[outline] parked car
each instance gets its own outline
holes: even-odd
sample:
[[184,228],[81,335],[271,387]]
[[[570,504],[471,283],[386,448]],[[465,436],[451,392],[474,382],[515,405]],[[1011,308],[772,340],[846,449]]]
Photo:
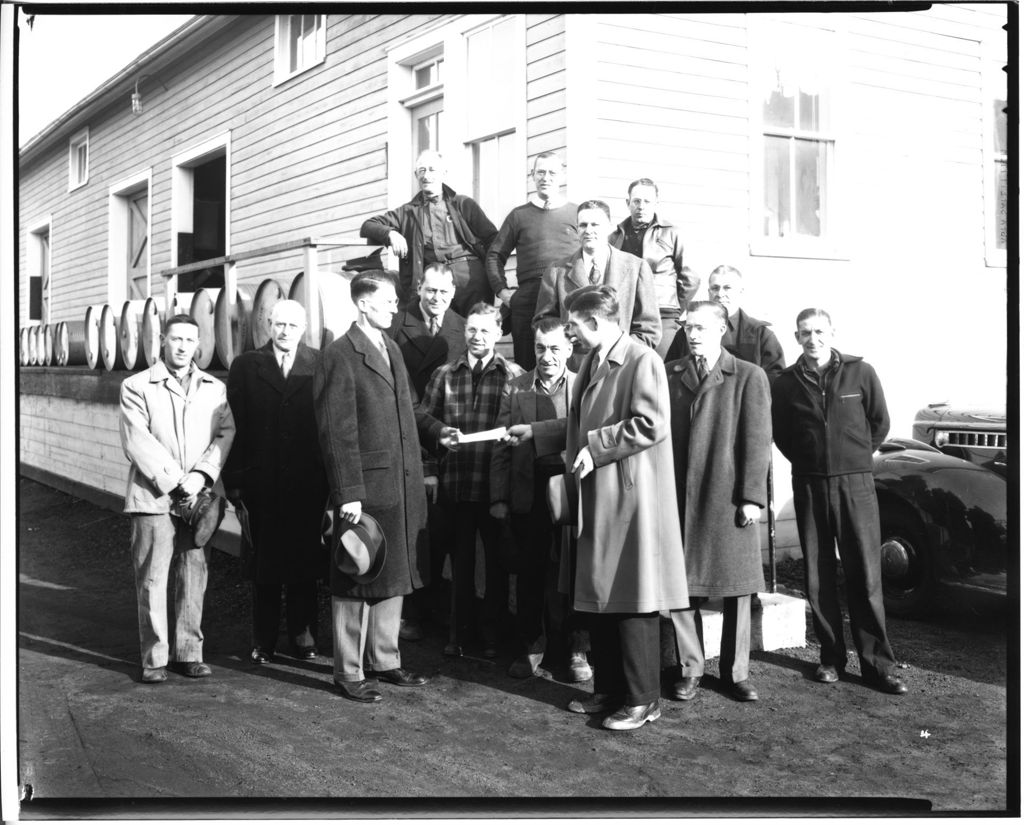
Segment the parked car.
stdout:
[[891,439],[884,442],[874,459],[874,480],[879,503],[882,535],[881,560],[885,610],[895,615],[917,615],[933,605],[945,588],[952,587],[1005,595],[1007,584],[1007,490],[1005,477],[975,463],[946,454],[933,446],[909,439]]
[[983,409],[954,406],[945,401],[929,405],[916,413],[912,431],[913,438],[937,448],[947,454],[978,464],[1006,476],[1007,434],[1005,409]]

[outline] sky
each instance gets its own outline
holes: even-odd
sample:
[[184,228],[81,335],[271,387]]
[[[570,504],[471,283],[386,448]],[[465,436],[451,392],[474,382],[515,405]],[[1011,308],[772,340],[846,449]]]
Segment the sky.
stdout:
[[[18,20],[19,32],[19,126],[18,145],[22,145],[71,108],[153,45],[190,19],[193,15],[77,15],[37,14],[30,29],[26,23],[23,11],[19,10]],[[126,88],[125,106],[129,105],[129,92]]]

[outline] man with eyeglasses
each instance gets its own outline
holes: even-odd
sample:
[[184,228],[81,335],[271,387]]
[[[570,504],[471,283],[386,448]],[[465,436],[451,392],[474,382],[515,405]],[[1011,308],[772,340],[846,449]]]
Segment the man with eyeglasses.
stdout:
[[645,177],[634,181],[629,185],[626,203],[631,215],[615,227],[608,240],[611,246],[645,260],[653,273],[662,326],[662,336],[656,350],[663,359],[676,333],[682,310],[695,295],[701,280],[683,262],[683,245],[676,226],[657,213],[659,190],[654,181]]
[[[492,243],[486,258],[487,274],[492,288],[509,311],[515,362],[528,371],[535,367],[533,322],[542,278],[550,264],[570,256],[578,248],[577,206],[567,200],[560,190],[565,174],[564,163],[555,152],[543,152],[536,157],[531,172],[535,193],[527,203],[514,208],[505,219]],[[509,286],[504,266],[514,250],[516,254],[516,287]]]
[[396,209],[368,219],[362,224],[360,235],[372,242],[390,247],[400,259],[399,276],[399,300],[409,300],[426,266],[432,263],[446,263],[453,273],[456,287],[452,305],[459,314],[465,317],[470,307],[478,302],[493,303],[494,295],[484,267],[484,259],[497,231],[480,206],[470,197],[458,194],[444,182],[446,171],[445,162],[438,152],[430,150],[421,153],[414,166],[414,175],[420,190],[409,202]]

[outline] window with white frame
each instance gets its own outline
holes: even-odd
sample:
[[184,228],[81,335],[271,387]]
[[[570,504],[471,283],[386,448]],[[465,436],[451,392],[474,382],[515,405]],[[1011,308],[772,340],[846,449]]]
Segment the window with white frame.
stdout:
[[470,148],[472,161],[473,196],[486,212],[498,220],[522,199],[523,177],[520,136],[517,132],[516,108],[508,102],[523,97],[524,91],[519,75],[515,70],[517,59],[518,28],[513,17],[505,17],[468,33],[466,37],[467,97],[474,104],[467,108],[466,145]]
[[89,133],[87,129],[73,136],[69,143],[69,190],[78,188],[86,184],[88,180],[89,168]]
[[389,49],[388,184],[390,195],[400,197],[417,190],[409,171],[420,151],[435,149],[445,155],[448,183],[455,189],[476,199],[496,224],[513,206],[525,198],[525,27],[523,15],[464,15]]
[[279,83],[310,68],[323,62],[326,54],[326,14],[290,14],[276,16],[276,38],[274,82]]
[[752,62],[753,88],[753,122],[756,126],[752,195],[752,252],[786,255],[829,256],[836,251],[836,138],[835,121],[837,82],[832,68],[837,65],[835,32],[800,24],[772,20],[759,22],[755,28],[756,56]]

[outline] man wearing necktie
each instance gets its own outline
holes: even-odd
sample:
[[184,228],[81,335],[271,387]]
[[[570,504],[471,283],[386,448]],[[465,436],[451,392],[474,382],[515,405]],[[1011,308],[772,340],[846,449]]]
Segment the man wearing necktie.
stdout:
[[341,695],[356,702],[372,703],[382,701],[379,680],[403,687],[423,686],[427,679],[402,667],[399,649],[399,635],[403,598],[419,587],[428,574],[426,546],[426,505],[420,441],[433,450],[451,443],[452,429],[439,426],[431,431],[427,417],[414,410],[413,392],[398,346],[385,335],[398,306],[394,281],[384,272],[361,272],[350,282],[351,297],[359,316],[349,330],[325,350],[314,380],[314,402],[320,443],[327,473],[336,537],[348,524],[358,524],[366,513],[379,523],[386,540],[386,556],[380,574],[369,581],[357,580],[332,563],[330,574],[334,639],[334,681]]
[[691,608],[670,612],[680,669],[672,689],[673,698],[686,701],[695,698],[705,664],[700,607],[711,598],[723,597],[724,611],[719,677],[731,696],[741,702],[759,699],[748,678],[751,622],[751,595],[764,588],[759,530],[760,512],[767,505],[765,484],[771,440],[771,400],[767,376],[761,368],[736,358],[721,347],[728,320],[723,306],[711,301],[690,302],[681,334],[687,335],[691,357],[667,363],[678,512],[686,551],[686,572]]
[[[742,298],[744,291],[743,275],[733,266],[722,265],[715,268],[709,276],[708,287],[709,299],[723,306],[728,316],[727,329],[722,339],[722,346],[726,351],[743,360],[757,365],[764,369],[771,384],[785,367],[784,354],[777,338],[770,328],[770,324],[746,314],[742,308]],[[689,355],[688,337],[684,330],[679,330],[669,344],[665,357],[666,361],[676,360]]]
[[631,215],[619,224],[609,237],[609,245],[646,260],[652,271],[661,319],[662,336],[657,348],[658,354],[665,358],[667,349],[675,336],[682,308],[692,299],[700,284],[700,279],[683,261],[683,245],[677,227],[658,213],[658,187],[650,178],[640,178],[629,185],[626,203]]
[[[455,534],[452,558],[454,599],[450,638],[445,650],[446,655],[461,656],[469,643],[480,641],[486,658],[496,657],[503,627],[507,624],[508,572],[501,559],[500,524],[490,513],[489,480],[494,440],[459,445],[458,449],[443,456],[440,463],[440,497]],[[437,369],[428,384],[420,408],[435,420],[468,435],[497,427],[503,399],[509,394],[511,381],[524,373],[523,369],[494,350],[501,333],[499,310],[492,304],[480,303],[473,307],[465,323],[466,352]],[[479,535],[484,547],[486,573],[483,609],[478,621],[476,616],[475,581],[476,542]]]
[[484,258],[497,230],[478,204],[470,197],[458,194],[444,182],[446,168],[442,155],[429,149],[419,155],[414,166],[414,176],[420,190],[410,201],[394,210],[368,219],[362,224],[360,235],[375,243],[388,245],[400,259],[399,278],[399,298],[403,301],[410,299],[426,267],[433,263],[447,264],[453,272],[456,288],[452,304],[459,314],[465,316],[471,306],[480,301],[492,303],[495,296],[484,268]]
[[568,302],[569,329],[589,349],[575,381],[567,418],[565,470],[578,474],[580,496],[573,600],[575,609],[589,615],[595,692],[572,700],[567,708],[574,713],[608,713],[601,724],[611,730],[632,730],[660,717],[659,612],[688,606],[684,553],[676,507],[669,423],[668,389],[663,363],[653,350],[626,335],[617,322],[620,315],[615,289],[605,286],[577,291]]
[[[398,346],[416,393],[417,403],[423,396],[429,379],[436,369],[465,351],[465,319],[450,307],[456,290],[451,268],[447,264],[436,263],[425,267],[415,298],[401,311],[396,314],[388,333]],[[444,591],[442,575],[445,558],[454,542],[454,535],[439,500],[439,471],[436,457],[424,450],[423,465],[428,501],[428,520],[430,539],[430,582],[405,603],[402,624],[402,639],[414,641],[423,637],[423,631],[419,623],[431,615],[446,616],[450,613],[450,599]]]
[[304,660],[315,659],[318,633],[318,579],[322,558],[321,526],[328,489],[316,428],[313,401],[313,376],[321,353],[302,342],[307,324],[305,308],[294,300],[283,300],[273,306],[270,317],[271,338],[261,349],[244,352],[231,362],[226,392],[237,426],[235,442],[223,474],[229,499],[247,510],[253,554],[250,568],[252,604],[252,647],[248,657],[253,664],[263,664],[273,659],[277,646],[283,588],[284,592],[289,655]]
[[[578,206],[579,248],[574,254],[549,266],[544,274],[538,296],[534,320],[552,316],[567,321],[566,300],[573,291],[584,286],[607,285],[615,288],[618,298],[620,328],[644,345],[655,348],[661,339],[661,324],[652,272],[646,261],[612,247],[607,241],[611,215],[606,203],[592,199]],[[579,350],[574,363],[578,363],[583,350]]]

